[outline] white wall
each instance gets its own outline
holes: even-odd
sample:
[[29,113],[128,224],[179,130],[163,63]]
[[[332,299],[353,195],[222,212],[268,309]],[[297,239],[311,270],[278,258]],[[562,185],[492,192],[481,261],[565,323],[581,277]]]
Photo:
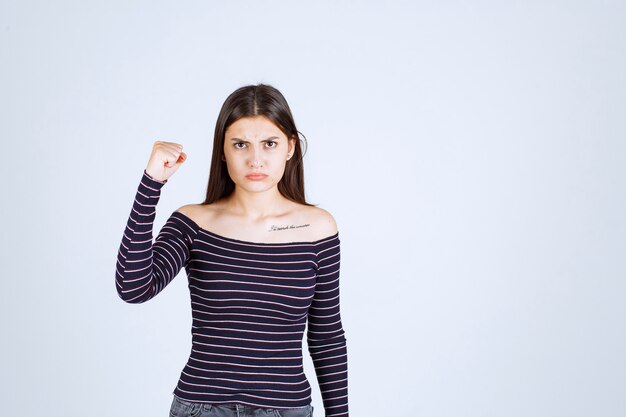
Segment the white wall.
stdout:
[[[226,96],[243,84],[267,82],[282,90],[309,145],[305,168],[307,197],[336,216],[342,242],[342,316],[348,342],[350,411],[353,416],[577,417],[626,415],[626,186],[626,31],[624,2],[530,1],[427,2],[321,1],[306,5],[288,1],[172,2],[89,2],[2,1],[0,7],[0,114],[2,207],[1,394],[4,415],[57,416],[166,415],[179,374],[190,352],[190,307],[184,272],[154,300],[142,305],[125,305],[114,291],[116,253],[137,186],[155,140],[182,142],[189,159],[164,188],[157,212],[156,230],[179,205],[202,202],[207,183],[215,119]],[[309,355],[305,370],[315,389],[316,417],[324,415]]]

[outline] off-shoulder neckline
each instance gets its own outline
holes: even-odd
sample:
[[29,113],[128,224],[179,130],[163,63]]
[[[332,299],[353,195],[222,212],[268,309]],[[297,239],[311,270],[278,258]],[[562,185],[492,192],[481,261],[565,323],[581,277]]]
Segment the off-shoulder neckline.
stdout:
[[250,245],[274,246],[295,245],[315,245],[321,242],[338,238],[339,231],[324,238],[312,241],[302,241],[280,242],[260,242],[248,241],[225,236],[213,232],[200,226],[192,219],[180,211],[177,210],[173,213],[182,217],[189,222],[197,229],[204,233],[220,239],[236,243]]

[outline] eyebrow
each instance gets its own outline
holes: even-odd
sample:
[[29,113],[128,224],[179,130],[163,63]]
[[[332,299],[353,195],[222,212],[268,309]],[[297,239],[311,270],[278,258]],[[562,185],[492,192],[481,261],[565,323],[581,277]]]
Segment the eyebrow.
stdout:
[[[273,141],[279,139],[279,137],[273,136],[261,141],[262,142],[266,142],[271,140]],[[247,143],[251,143],[248,141],[246,141],[239,138],[231,138],[231,141],[239,141]]]

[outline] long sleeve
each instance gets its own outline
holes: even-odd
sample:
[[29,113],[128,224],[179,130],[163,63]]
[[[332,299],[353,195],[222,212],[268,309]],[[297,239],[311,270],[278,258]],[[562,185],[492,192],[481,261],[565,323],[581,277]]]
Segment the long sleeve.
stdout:
[[156,213],[156,206],[160,197],[160,191],[167,181],[159,181],[153,178],[144,170],[127,223],[118,252],[115,277],[117,292],[121,299],[129,303],[140,303],[150,300],[166,287],[189,261],[191,247],[196,231],[182,220],[180,216],[171,215],[153,243],[153,224]]
[[335,416],[348,417],[348,393],[347,344],[340,316],[339,278],[340,272],[340,242],[338,233],[317,243],[317,282],[314,297],[308,313],[308,322],[307,339],[309,351],[313,362],[323,401],[326,417]]

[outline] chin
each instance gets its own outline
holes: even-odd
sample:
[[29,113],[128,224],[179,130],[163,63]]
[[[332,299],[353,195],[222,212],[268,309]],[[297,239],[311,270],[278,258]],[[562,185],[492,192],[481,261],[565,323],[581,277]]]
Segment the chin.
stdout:
[[260,192],[272,189],[273,187],[277,186],[277,183],[269,183],[265,181],[250,181],[245,178],[243,183],[237,184],[241,189],[252,192]]

